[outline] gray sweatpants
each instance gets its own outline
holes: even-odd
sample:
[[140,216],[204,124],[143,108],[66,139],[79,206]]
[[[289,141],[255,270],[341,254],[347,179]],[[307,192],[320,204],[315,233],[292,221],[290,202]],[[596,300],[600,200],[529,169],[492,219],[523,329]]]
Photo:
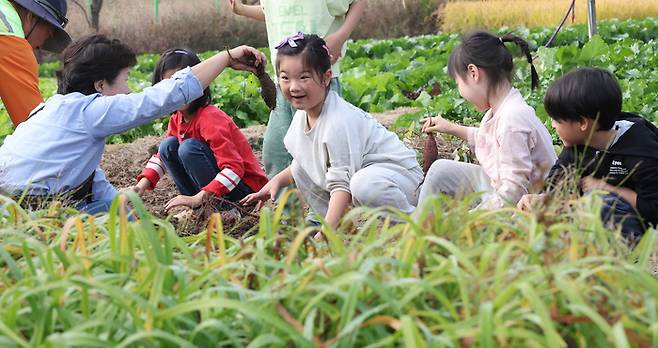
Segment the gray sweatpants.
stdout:
[[[350,180],[350,188],[353,206],[382,207],[392,207],[406,213],[411,213],[414,209],[418,199],[417,190],[422,178],[422,171],[419,166],[411,169],[405,169],[397,165],[388,163],[382,163],[368,166],[356,172]],[[323,187],[316,185],[299,165],[293,162],[292,173],[295,184],[305,201],[315,213],[326,216],[330,197],[330,193]]]
[[451,160],[440,159],[432,164],[427,174],[419,195],[419,205],[423,203],[427,198],[439,193],[443,193],[453,197],[462,197],[477,192],[485,192],[479,201],[486,200],[487,193],[493,193],[493,188],[490,183],[490,179],[485,173],[481,166],[473,164]]

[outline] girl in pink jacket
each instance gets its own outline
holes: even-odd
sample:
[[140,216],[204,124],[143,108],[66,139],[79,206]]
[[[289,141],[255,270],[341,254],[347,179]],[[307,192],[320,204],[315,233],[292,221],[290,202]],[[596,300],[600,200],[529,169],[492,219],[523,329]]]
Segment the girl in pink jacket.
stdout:
[[449,122],[440,116],[424,119],[423,131],[448,133],[466,140],[474,151],[479,165],[449,160],[439,160],[433,163],[426,176],[419,198],[420,202],[437,193],[459,196],[481,192],[479,207],[490,209],[502,207],[506,204],[516,204],[523,195],[527,193],[532,182],[543,181],[556,157],[549,132],[537,117],[533,108],[528,105],[518,90],[512,86],[513,64],[512,54],[504,44],[509,41],[520,47],[531,66],[532,88],[537,88],[538,78],[527,42],[520,38],[510,34],[500,37],[481,31],[469,33],[451,54],[448,64],[448,72],[457,83],[460,94],[480,111],[486,111],[479,127],[468,127]]

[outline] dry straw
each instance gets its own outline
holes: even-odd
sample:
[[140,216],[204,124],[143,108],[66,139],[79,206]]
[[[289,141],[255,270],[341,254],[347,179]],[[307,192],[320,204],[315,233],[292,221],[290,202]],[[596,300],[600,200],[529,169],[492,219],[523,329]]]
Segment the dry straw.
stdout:
[[[440,13],[440,26],[443,31],[462,31],[477,28],[496,28],[506,26],[514,27],[521,26],[529,27],[546,26],[553,26],[559,23],[571,2],[570,0],[547,1],[533,0],[484,0],[480,1],[456,1],[446,3]],[[597,19],[601,20],[610,18],[627,19],[654,17],[658,17],[658,1],[652,0],[596,0]],[[576,4],[576,24],[587,23],[587,2],[578,0]]]

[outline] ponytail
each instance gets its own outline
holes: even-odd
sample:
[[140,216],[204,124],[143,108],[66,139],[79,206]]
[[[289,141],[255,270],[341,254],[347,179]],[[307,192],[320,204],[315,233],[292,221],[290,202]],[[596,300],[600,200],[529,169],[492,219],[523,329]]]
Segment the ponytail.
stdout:
[[491,87],[495,87],[505,80],[511,83],[513,70],[513,59],[512,54],[509,49],[505,46],[504,42],[511,42],[517,44],[521,49],[531,67],[531,86],[532,90],[536,89],[539,83],[539,78],[532,61],[532,57],[528,43],[520,37],[509,34],[499,37],[484,31],[478,31],[467,34],[462,41],[453,51],[450,56],[448,63],[448,72],[453,79],[457,76],[463,78],[466,76],[468,64],[472,64],[486,71]]
[[531,52],[529,46],[527,42],[521,38],[515,35],[507,34],[499,38],[502,43],[506,42],[510,42],[514,43],[520,47],[523,53],[526,57],[527,61],[530,65],[531,69],[531,89],[533,90],[537,88],[539,83],[539,79],[538,74],[534,66],[532,57]]

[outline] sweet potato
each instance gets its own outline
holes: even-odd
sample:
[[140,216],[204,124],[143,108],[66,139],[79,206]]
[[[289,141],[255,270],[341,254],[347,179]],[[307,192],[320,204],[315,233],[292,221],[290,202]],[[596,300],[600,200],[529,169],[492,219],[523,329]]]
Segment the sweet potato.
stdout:
[[426,176],[431,164],[438,159],[438,149],[436,139],[434,135],[430,133],[428,136],[424,146],[423,153],[423,169]]
[[256,60],[254,56],[249,56],[240,61],[245,64],[252,67],[256,68],[255,74],[259,81],[261,88],[261,96],[266,104],[270,110],[274,110],[276,106],[276,87],[274,83],[270,77],[267,73],[265,69],[265,65],[263,64],[256,65]]

